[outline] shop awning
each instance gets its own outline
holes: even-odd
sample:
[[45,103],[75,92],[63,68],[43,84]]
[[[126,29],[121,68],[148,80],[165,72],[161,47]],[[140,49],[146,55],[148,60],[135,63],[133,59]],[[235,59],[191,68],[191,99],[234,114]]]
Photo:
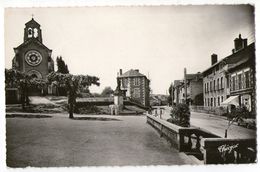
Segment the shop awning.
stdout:
[[238,96],[231,96],[220,104],[222,105],[220,106],[225,105],[232,105],[239,106],[239,100]]

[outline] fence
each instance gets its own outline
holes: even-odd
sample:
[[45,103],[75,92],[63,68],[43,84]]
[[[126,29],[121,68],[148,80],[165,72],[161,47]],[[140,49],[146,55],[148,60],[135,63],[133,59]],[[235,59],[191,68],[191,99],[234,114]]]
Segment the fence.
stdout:
[[227,113],[227,107],[213,107],[197,106],[190,106],[190,111],[202,113],[206,113],[218,115],[224,115],[222,114]]
[[202,129],[194,127],[180,127],[176,125],[170,123],[157,117],[147,114],[147,123],[153,127],[164,137],[176,148],[181,152],[184,152],[189,155],[193,155],[200,160],[204,160],[204,164],[212,164],[235,163],[246,163],[255,162],[256,158],[256,141],[253,139],[225,139],[218,136]]

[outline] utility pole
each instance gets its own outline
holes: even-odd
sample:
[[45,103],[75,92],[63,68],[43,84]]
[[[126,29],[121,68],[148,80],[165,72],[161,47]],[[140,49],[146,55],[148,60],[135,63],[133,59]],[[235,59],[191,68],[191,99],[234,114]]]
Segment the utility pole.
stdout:
[[172,108],[173,106],[173,100],[174,102],[173,93],[173,83],[171,83],[171,92],[172,104]]
[[187,105],[187,84],[186,73],[186,71],[187,73],[186,68],[184,68],[184,81],[185,95],[185,102]]

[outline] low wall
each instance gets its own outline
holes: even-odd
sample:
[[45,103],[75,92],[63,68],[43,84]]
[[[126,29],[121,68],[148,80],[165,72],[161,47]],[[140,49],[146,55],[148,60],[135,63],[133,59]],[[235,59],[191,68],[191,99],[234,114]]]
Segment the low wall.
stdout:
[[180,145],[180,139],[179,130],[183,127],[180,127],[176,125],[170,123],[164,120],[158,118],[154,116],[147,114],[147,123],[149,124],[157,130],[161,135],[162,136],[166,137],[166,138],[173,146],[179,150],[181,146]]
[[[90,105],[95,106],[93,105],[98,106],[106,106],[113,105],[114,103],[114,98],[112,97],[97,97],[95,98],[77,98],[77,106],[79,107],[88,106],[92,106]],[[124,100],[123,104],[127,106],[129,105],[129,106],[133,105],[131,106],[136,106],[142,109],[146,110],[150,109],[149,108],[137,103],[129,101],[130,100]]]
[[202,113],[205,113],[219,115],[224,115],[222,114],[227,113],[227,108],[225,107],[213,107],[197,106],[190,106],[190,111]]
[[181,152],[185,152],[186,154],[193,155],[199,159],[204,160],[204,164],[216,164],[239,163],[250,163],[255,162],[256,158],[256,140],[252,139],[231,139],[221,138],[214,134],[200,128],[192,127],[181,127],[170,123],[166,121],[152,115],[147,114],[147,123],[153,127],[164,137],[176,148]]
[[16,104],[21,103],[20,100],[21,102],[20,98],[21,99],[20,93],[18,89],[16,88],[6,88],[5,91],[6,104]]

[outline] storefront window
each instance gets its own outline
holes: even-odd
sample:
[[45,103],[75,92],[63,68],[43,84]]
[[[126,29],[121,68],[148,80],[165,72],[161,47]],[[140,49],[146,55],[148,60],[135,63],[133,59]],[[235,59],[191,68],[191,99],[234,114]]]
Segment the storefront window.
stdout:
[[246,94],[248,95],[242,95],[241,98],[241,105],[245,106],[250,112],[251,110],[251,95]]

